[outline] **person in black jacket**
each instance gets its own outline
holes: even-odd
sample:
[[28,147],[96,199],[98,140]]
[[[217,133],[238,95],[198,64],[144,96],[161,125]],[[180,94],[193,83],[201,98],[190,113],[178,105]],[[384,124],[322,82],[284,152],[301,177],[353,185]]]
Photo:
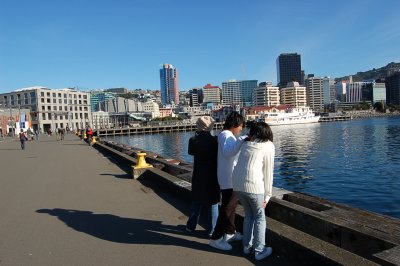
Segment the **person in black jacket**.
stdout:
[[197,130],[194,136],[190,138],[188,148],[188,154],[194,156],[194,160],[192,180],[192,203],[189,218],[186,227],[186,231],[193,232],[196,228],[202,208],[207,208],[208,216],[206,229],[209,236],[212,235],[218,216],[218,204],[220,200],[220,190],[217,175],[217,162],[218,146],[217,137],[213,136],[210,131],[212,130],[215,121],[209,116],[202,116],[196,121]]

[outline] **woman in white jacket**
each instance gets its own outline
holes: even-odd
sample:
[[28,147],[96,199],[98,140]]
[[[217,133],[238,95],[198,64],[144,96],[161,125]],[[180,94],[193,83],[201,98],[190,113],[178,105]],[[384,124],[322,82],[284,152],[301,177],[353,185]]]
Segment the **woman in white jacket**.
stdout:
[[265,208],[272,195],[273,174],[274,166],[275,147],[273,143],[273,135],[269,126],[263,122],[258,122],[253,124],[250,129],[248,137],[241,147],[237,164],[234,169],[232,178],[233,188],[238,198],[244,209],[245,214],[243,226],[243,253],[248,254],[254,249],[256,260],[260,260],[269,256],[272,252],[272,247],[265,247],[265,235],[266,229]]

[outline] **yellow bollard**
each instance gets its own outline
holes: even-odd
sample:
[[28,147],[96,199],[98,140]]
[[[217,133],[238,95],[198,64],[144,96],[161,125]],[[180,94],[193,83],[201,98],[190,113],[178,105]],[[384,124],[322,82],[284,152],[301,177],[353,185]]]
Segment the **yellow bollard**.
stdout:
[[153,166],[149,164],[146,163],[145,159],[146,153],[137,153],[137,161],[136,166],[132,167],[135,169],[152,168]]
[[91,142],[91,144],[93,144],[97,143],[96,137],[92,137]]

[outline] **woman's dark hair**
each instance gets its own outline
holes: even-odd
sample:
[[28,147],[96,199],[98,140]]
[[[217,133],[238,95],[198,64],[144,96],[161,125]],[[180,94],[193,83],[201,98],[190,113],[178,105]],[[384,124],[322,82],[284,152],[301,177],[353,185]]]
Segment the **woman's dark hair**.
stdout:
[[238,113],[239,112],[233,111],[227,116],[227,117],[225,121],[223,129],[225,130],[240,126],[243,126],[244,122],[244,120],[243,116]]
[[261,142],[267,142],[268,140],[272,142],[273,142],[273,134],[271,129],[267,123],[263,122],[256,122],[254,123],[253,123],[250,129],[248,136],[249,136],[249,140],[256,140],[256,139]]

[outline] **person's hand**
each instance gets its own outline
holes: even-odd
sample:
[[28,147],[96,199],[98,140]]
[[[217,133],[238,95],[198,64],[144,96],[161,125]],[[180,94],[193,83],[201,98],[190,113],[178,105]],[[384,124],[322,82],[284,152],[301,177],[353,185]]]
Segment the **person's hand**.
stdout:
[[267,203],[264,199],[262,206],[262,208],[266,208]]

